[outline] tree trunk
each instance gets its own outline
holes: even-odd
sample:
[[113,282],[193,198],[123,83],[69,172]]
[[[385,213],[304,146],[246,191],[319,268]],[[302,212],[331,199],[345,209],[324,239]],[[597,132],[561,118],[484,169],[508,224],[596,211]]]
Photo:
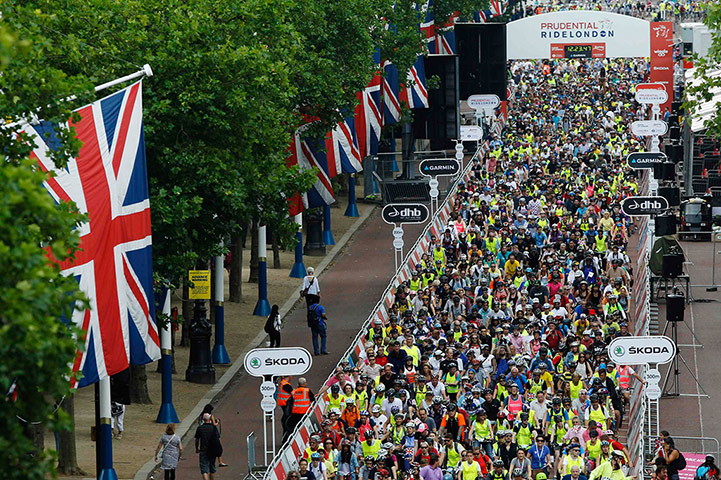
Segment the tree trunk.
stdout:
[[242,261],[243,256],[242,239],[241,235],[234,235],[231,239],[230,255],[229,290],[229,302],[241,303],[242,299]]
[[281,269],[280,252],[280,248],[279,244],[277,240],[277,235],[272,235],[272,240],[273,262],[273,269]]
[[70,476],[83,476],[87,474],[78,466],[77,457],[74,410],[74,396],[68,394],[60,407],[68,414],[71,422],[71,430],[58,432],[59,438],[58,463],[58,473]]
[[258,227],[257,222],[253,222],[251,229],[251,245],[250,266],[249,283],[258,283]]
[[189,330],[193,315],[193,301],[188,299],[189,295],[189,288],[187,284],[187,280],[183,280],[183,284],[182,317],[183,317],[181,337],[180,346],[190,346],[189,337]]
[[153,403],[150,397],[147,384],[147,375],[145,365],[130,365],[131,372],[130,395],[132,404],[151,404]]

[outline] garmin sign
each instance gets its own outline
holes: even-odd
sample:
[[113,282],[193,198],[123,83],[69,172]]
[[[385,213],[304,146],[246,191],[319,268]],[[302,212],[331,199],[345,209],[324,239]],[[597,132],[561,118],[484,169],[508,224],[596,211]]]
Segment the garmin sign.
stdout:
[[657,164],[664,164],[667,160],[667,156],[661,152],[635,152],[627,155],[626,162],[629,167],[633,169],[651,169]]
[[554,48],[571,53],[581,47],[582,52],[588,51],[588,57],[598,58],[597,52],[608,58],[633,57],[650,57],[650,21],[609,12],[595,11],[569,10],[525,17],[508,23],[506,28],[507,48],[507,56],[508,60],[525,59],[547,59],[559,57],[552,54]]
[[664,336],[631,336],[629,337],[619,337],[614,339],[608,346],[608,354],[611,360],[620,365],[661,364],[669,363],[676,356],[676,347],[671,338]]
[[457,160],[448,158],[441,158],[437,159],[427,159],[420,162],[419,167],[420,173],[425,176],[445,176],[454,175],[460,171],[460,165]]
[[300,375],[305,373],[311,368],[312,362],[312,358],[309,352],[305,348],[299,347],[284,347],[282,348],[260,348],[251,350],[244,358],[244,365],[247,372],[252,376],[261,377],[268,375],[272,376],[291,375]]

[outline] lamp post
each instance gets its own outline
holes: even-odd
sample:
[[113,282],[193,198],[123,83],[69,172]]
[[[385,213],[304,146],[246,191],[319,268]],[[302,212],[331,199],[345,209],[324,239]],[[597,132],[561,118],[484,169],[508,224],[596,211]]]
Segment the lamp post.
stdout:
[[193,320],[190,327],[190,356],[189,363],[186,373],[186,380],[192,383],[209,384],[215,384],[215,370],[211,362],[210,339],[212,328],[206,317],[206,309],[204,300],[195,300],[193,315]]
[[96,426],[98,455],[96,457],[98,460],[98,480],[117,480],[118,478],[113,466],[112,437],[112,426],[111,401],[110,378],[106,376],[98,382],[98,403],[99,417],[100,425]]

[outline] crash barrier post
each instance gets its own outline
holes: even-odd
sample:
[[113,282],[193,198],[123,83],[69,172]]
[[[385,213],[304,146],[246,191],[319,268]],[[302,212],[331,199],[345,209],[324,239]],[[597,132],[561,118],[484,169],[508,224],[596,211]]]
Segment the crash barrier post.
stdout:
[[254,430],[246,437],[247,448],[248,468],[248,474],[244,478],[244,480],[251,479],[259,480],[261,477],[257,474],[265,470],[265,465],[256,465],[255,437]]
[[[341,358],[340,362],[347,361],[353,365],[365,359],[365,336],[375,320],[380,319],[385,325],[388,321],[390,311],[395,299],[395,289],[399,283],[408,280],[415,264],[419,263],[421,256],[429,249],[431,234],[439,239],[449,221],[452,208],[451,202],[461,181],[468,181],[471,174],[471,167],[478,158],[489,150],[487,142],[483,142],[463,169],[452,181],[447,196],[427,225],[412,248],[405,257],[378,302],[373,308],[348,349]],[[313,432],[320,431],[320,422],[327,406],[323,399],[318,396],[308,413],[302,419],[271,461],[263,477],[264,480],[284,480],[288,471],[297,469],[297,462],[305,448]],[[323,386],[329,381],[336,369],[332,369]]]

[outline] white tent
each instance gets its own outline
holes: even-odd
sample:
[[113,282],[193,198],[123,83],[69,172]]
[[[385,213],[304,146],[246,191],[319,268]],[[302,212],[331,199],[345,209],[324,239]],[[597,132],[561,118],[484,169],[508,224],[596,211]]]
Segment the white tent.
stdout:
[[[711,118],[718,113],[721,108],[721,88],[715,88],[711,90],[713,96],[711,100],[707,102],[702,102],[696,107],[692,113],[691,126],[691,131],[695,133],[705,129],[704,125],[706,120]],[[698,83],[703,80],[696,78],[696,68],[691,68],[685,72],[686,85],[691,86]],[[714,70],[709,72],[712,79],[721,76],[721,70]]]

